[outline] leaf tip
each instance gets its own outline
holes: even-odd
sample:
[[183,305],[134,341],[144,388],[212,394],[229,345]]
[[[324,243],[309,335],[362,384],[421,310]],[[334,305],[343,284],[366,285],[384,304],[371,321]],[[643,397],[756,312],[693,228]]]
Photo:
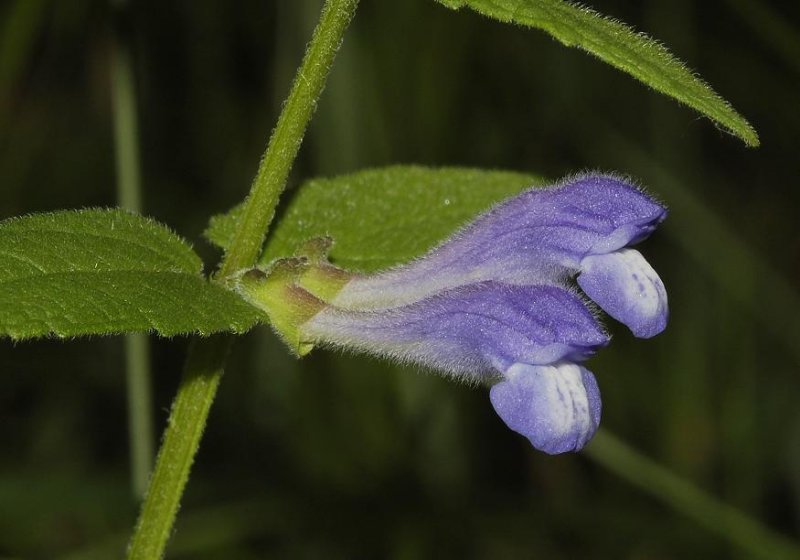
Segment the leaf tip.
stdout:
[[753,127],[748,124],[747,127],[741,136],[747,147],[752,148],[757,148],[761,146],[760,138],[757,132]]
[[730,110],[733,114],[733,119],[725,122],[712,118],[718,128],[729,134],[738,138],[749,148],[757,148],[761,146],[760,138],[756,130],[748,121],[732,108]]

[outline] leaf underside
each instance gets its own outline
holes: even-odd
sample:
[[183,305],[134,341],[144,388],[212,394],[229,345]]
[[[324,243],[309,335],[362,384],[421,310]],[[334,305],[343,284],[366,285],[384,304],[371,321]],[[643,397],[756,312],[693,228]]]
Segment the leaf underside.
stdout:
[[0,334],[16,339],[46,336],[66,337],[140,331],[153,331],[166,336],[187,333],[207,334],[220,331],[244,332],[258,320],[257,312],[237,296],[220,286],[208,282],[202,275],[202,262],[186,242],[158,223],[122,210],[89,209],[32,215],[0,222]]
[[603,16],[591,9],[561,0],[439,0],[443,5],[455,9],[466,6],[483,15],[500,21],[543,30],[565,45],[578,47],[594,55],[609,64],[627,73],[655,90],[671,97],[701,113],[752,147],[759,146],[759,138],[752,126],[701,79],[658,42],[620,22]]
[[[500,201],[542,181],[534,176],[519,173],[458,168],[429,168],[417,166],[393,166],[325,179],[315,179],[304,184],[297,190],[270,236],[260,263],[266,264],[277,258],[297,254],[308,240],[329,235],[335,242],[330,254],[331,261],[349,269],[370,272],[405,262],[423,254],[480,213]],[[230,243],[238,216],[238,207],[229,213],[215,217],[205,234],[211,241],[224,248]]]

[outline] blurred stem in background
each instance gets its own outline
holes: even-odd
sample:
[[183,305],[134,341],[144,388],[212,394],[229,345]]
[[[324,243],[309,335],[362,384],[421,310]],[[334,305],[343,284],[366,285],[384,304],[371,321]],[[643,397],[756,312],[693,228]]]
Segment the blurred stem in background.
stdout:
[[[704,355],[698,356],[696,350],[699,339],[709,346],[708,337],[715,331],[707,324],[712,320],[699,299],[708,297],[698,291],[689,291],[686,297],[694,302],[685,313],[692,314],[673,334],[676,341],[661,363],[669,364],[669,372],[664,378],[664,415],[659,427],[663,432],[662,440],[663,452],[659,455],[677,472],[701,484],[708,483],[711,469],[712,429],[704,419],[709,397],[713,392],[708,365]],[[650,135],[649,141],[653,154],[673,169],[700,168],[699,156],[702,152],[698,136],[685,135],[680,117],[681,109],[659,96],[651,96],[649,100],[648,122]],[[697,60],[698,31],[697,7],[692,0],[652,0],[647,4],[645,17],[649,27],[659,29],[660,37],[685,59]],[[682,286],[693,283],[693,278],[688,275],[680,280]],[[686,439],[687,430],[691,430],[695,437]],[[680,296],[672,292],[671,298]],[[669,286],[677,290],[681,286]]]
[[800,558],[800,549],[791,541],[766,528],[754,519],[706,493],[657,463],[641,455],[605,430],[600,430],[586,450],[587,455],[596,462],[652,496],[749,553],[752,557],[772,560]]
[[729,7],[740,16],[741,21],[752,29],[758,37],[796,71],[800,73],[800,33],[783,17],[772,9],[768,3],[752,0],[725,0]]
[[33,49],[36,36],[40,29],[46,4],[45,0],[18,0],[5,6],[1,16],[4,23],[0,28],[0,118],[10,98],[9,91],[20,75],[24,70]]
[[[117,192],[119,207],[141,214],[142,208],[138,125],[135,84],[132,62],[127,0],[112,0],[113,34],[110,59],[112,108],[113,113]],[[144,495],[153,461],[153,433],[151,376],[149,364],[149,336],[140,332],[124,336],[124,347],[126,366],[129,436],[132,488],[135,496],[139,499]]]
[[[796,364],[800,364],[800,352],[796,342],[800,332],[800,298],[788,279],[779,272],[706,203],[684,185],[714,182],[705,177],[690,181],[664,167],[660,161],[676,154],[657,157],[634,145],[606,123],[598,124],[615,147],[615,153],[630,169],[646,169],[664,191],[672,209],[671,217],[664,230],[678,248],[683,250],[719,291],[722,301],[710,324],[698,323],[695,341],[686,340],[685,364],[674,352],[670,358],[673,372],[692,362],[695,374],[708,376],[713,364],[696,364],[697,356],[688,346],[712,345],[716,336],[723,332],[723,340],[738,340],[735,354],[723,344],[722,356],[734,356],[732,364],[725,364],[726,383],[722,393],[723,423],[717,426],[725,459],[727,499],[751,510],[760,475],[759,463],[762,459],[759,438],[753,425],[756,421],[757,360],[753,346],[754,326],[760,326],[785,348]],[[593,459],[638,487],[746,551],[749,557],[770,558],[800,558],[800,547],[731,507],[705,493],[653,461],[641,456],[605,432],[586,450]],[[687,428],[703,432],[697,422],[690,421],[683,426],[681,440],[685,441],[704,437],[693,432],[693,438],[686,438]],[[676,169],[703,169],[700,165],[689,163],[682,165],[673,162]],[[681,391],[680,399],[699,391],[696,381],[694,387]],[[603,157],[610,157],[606,147],[601,145],[599,152]],[[683,325],[690,326],[696,322],[684,316]],[[670,405],[673,409],[681,405],[676,397]],[[741,318],[742,311],[748,312],[753,320]],[[697,302],[696,307],[702,312],[704,308]],[[691,337],[693,333],[685,332],[683,337]],[[751,453],[742,453],[743,445]],[[681,462],[674,456],[671,462]]]
[[[771,266],[719,211],[685,186],[688,182],[676,170],[698,169],[696,136],[684,134],[680,119],[673,120],[670,110],[655,115],[653,140],[655,156],[637,147],[604,124],[598,148],[608,162],[611,149],[661,184],[674,211],[666,231],[724,294],[723,306],[732,300],[750,313],[800,363],[796,333],[800,333],[800,300],[789,279],[773,271]],[[690,458],[668,453],[667,468],[638,453],[606,432],[601,432],[586,453],[598,463],[650,496],[757,557],[781,558],[800,557],[797,546],[700,489],[708,484],[702,469],[695,473]],[[173,518],[216,390],[229,341],[220,344],[206,340],[191,354],[197,358],[189,363],[170,421],[179,424],[185,419],[191,424],[182,433],[183,451],[182,462],[164,463],[184,477],[170,498],[175,498]],[[111,64],[119,204],[135,210],[140,204],[135,94],[130,59],[130,46],[123,33],[113,47]],[[0,31],[0,131],[9,91],[30,57],[48,4],[45,0],[18,0],[3,7],[4,22]],[[683,436],[676,420],[688,416],[686,407],[702,416],[705,398],[697,392],[698,383],[709,383],[709,379],[691,380],[692,373],[709,374],[710,366],[697,360],[697,341],[691,338],[708,327],[703,322],[684,333],[682,344],[686,353],[681,363],[673,357],[670,372],[672,389],[671,420],[665,421],[672,433]],[[189,530],[193,514],[180,521],[187,524],[169,550],[178,554],[182,541],[196,535],[213,541],[214,531],[226,534],[226,542],[243,540],[249,518],[252,535],[267,533],[285,520],[283,501],[278,503],[272,517],[257,509],[240,518],[231,514],[237,505],[224,506],[212,522],[195,531]],[[309,131],[315,146],[313,169],[324,172],[352,167],[350,161],[374,150],[374,136],[327,127]],[[770,8],[751,0],[726,0],[771,48],[797,69],[797,37],[791,35],[791,26]],[[744,414],[740,411],[754,406],[754,349],[739,341],[736,356],[741,357],[744,345],[748,357],[741,365],[741,376],[725,390],[732,395],[723,429],[753,433],[748,439],[757,441],[755,429],[747,426],[747,417],[755,424],[754,413]],[[331,78],[324,119],[348,123],[354,99],[341,88],[335,93],[336,83],[347,83],[349,76],[340,69]],[[742,450],[743,435],[734,438],[738,445],[726,450],[725,468],[734,463],[740,482],[733,486],[742,490],[742,484],[760,484],[748,459],[763,460],[754,449]],[[663,21],[667,15],[675,15],[674,26],[694,18],[685,0],[676,5],[658,0],[651,3],[651,22]],[[318,0],[282,1],[284,16],[322,4]],[[352,135],[357,144],[348,147],[346,160],[332,159],[330,147],[340,147]],[[690,39],[678,47],[682,54],[696,50]],[[696,369],[675,377],[685,364],[694,362]],[[753,511],[746,487],[742,508]],[[733,334],[724,339],[752,341],[748,336]],[[147,365],[146,350],[127,353],[144,357],[140,364]],[[728,330],[735,331],[737,326],[715,317]],[[114,550],[119,550],[123,535],[115,535]],[[165,485],[176,480],[172,473],[164,473]],[[357,103],[358,117],[365,120],[364,106]],[[135,449],[135,425],[131,421],[131,442]],[[742,275],[743,271],[760,271],[756,278]],[[207,541],[193,549],[197,554],[209,545]],[[359,67],[360,88],[366,79]],[[738,316],[736,306],[727,306],[734,316]],[[291,49],[280,58],[293,59]],[[293,68],[285,64],[287,81]],[[146,406],[146,420],[150,422],[150,405]],[[720,181],[709,172],[709,183]],[[706,296],[698,289],[698,302]],[[278,31],[285,30],[283,16]],[[106,558],[113,556],[104,552],[97,557]],[[356,142],[368,136],[370,143]],[[167,503],[154,498],[154,505]]]
[[[632,143],[610,125],[598,123],[614,146],[614,156],[626,162],[631,169],[648,169],[665,194],[672,211],[663,231],[692,258],[698,270],[708,275],[720,289],[758,321],[765,331],[781,344],[797,365],[800,365],[800,346],[796,343],[800,336],[800,296],[785,275],[777,270],[709,205],[685,185],[679,176],[665,168],[655,157]],[[759,271],[755,284],[743,281],[739,270]],[[599,146],[598,153],[610,156],[608,146]],[[754,292],[758,293],[758,299],[751,298]]]
[[[344,34],[358,6],[358,0],[326,0],[320,18],[296,75],[245,202],[232,245],[225,255],[217,277],[222,281],[231,274],[255,264],[279,199],[326,81]],[[155,469],[128,551],[129,559],[151,560],[161,558],[172,529],[182,495],[224,368],[225,360],[233,340],[232,336],[217,336],[195,342],[190,349],[186,367],[172,410]]]

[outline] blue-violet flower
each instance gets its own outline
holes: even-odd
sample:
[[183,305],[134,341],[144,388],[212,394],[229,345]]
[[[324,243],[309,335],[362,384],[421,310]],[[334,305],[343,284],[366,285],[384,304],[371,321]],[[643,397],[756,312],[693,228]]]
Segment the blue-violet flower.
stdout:
[[497,413],[511,429],[526,436],[536,448],[551,454],[580,450],[596,432],[602,411],[599,390],[593,374],[579,364],[610,341],[584,298],[569,283],[575,275],[582,291],[607,313],[627,325],[637,337],[651,337],[663,330],[667,320],[667,295],[658,274],[632,245],[646,238],[666,216],[666,209],[625,179],[609,175],[588,174],[568,179],[550,188],[534,188],[495,206],[420,259],[379,274],[363,275],[338,269],[326,261],[326,240],[311,240],[305,257],[279,260],[267,271],[252,270],[240,275],[236,287],[245,298],[266,311],[275,328],[300,355],[318,344],[354,349],[429,367],[472,382],[500,381],[491,387],[490,400]]
[[[309,343],[355,349],[409,363],[423,365],[472,382],[486,382],[503,377],[491,390],[492,405],[507,425],[528,438],[536,448],[551,454],[580,450],[591,438],[599,425],[601,405],[597,384],[591,372],[572,363],[588,358],[597,349],[607,344],[609,339],[581,298],[563,287],[549,285],[523,286],[486,281],[450,289],[405,306],[376,311],[348,310],[325,304],[295,285],[286,285],[282,294],[271,288],[265,298],[265,277],[258,274],[242,276],[238,289],[246,298],[281,321],[292,314],[296,328],[289,337],[300,344]],[[273,308],[278,301],[282,310],[276,314]]]
[[608,314],[627,325],[636,336],[647,338],[663,331],[667,318],[667,296],[660,278],[638,251],[625,248],[646,238],[666,216],[666,209],[630,182],[612,175],[588,174],[567,179],[549,188],[533,188],[507,200],[485,213],[426,255],[408,264],[374,275],[355,275],[332,297],[331,304],[350,309],[375,309],[391,307],[419,300],[446,289],[485,280],[495,280],[513,284],[563,283],[568,277],[578,274],[577,283]]

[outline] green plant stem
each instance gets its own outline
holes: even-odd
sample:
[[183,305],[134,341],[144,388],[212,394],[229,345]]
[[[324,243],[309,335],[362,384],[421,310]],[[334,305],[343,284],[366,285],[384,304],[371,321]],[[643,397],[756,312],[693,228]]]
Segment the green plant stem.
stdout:
[[282,192],[303,137],[325,83],[343,34],[353,15],[359,0],[327,0],[320,19],[271,138],[246,201],[232,245],[226,255],[220,270],[220,276],[224,277],[254,264],[259,255],[263,241],[275,212],[279,197]]
[[585,451],[590,458],[675,510],[748,552],[749,557],[775,560],[800,558],[800,548],[788,539],[772,531],[737,509],[717,499],[655,462],[643,456],[606,431],[600,430]]
[[193,342],[190,347],[184,373],[177,396],[173,404],[158,459],[128,552],[128,559],[152,560],[161,558],[172,529],[182,494],[188,479],[189,474],[223,370],[225,360],[233,339],[225,334]]
[[[292,165],[345,31],[357,8],[358,0],[326,0],[321,16],[297,73],[247,199],[232,246],[226,254],[218,275],[221,282],[230,274],[256,263],[265,236]],[[173,407],[148,490],[128,551],[128,558],[132,560],[151,560],[161,558],[172,528],[193,460],[223,371],[225,358],[233,340],[232,336],[220,336],[195,342],[190,348],[185,370]]]
[[[112,44],[110,65],[111,75],[111,86],[118,202],[121,207],[138,213],[142,211],[139,145],[135,86],[129,42],[117,26]],[[125,336],[126,377],[128,406],[128,426],[130,447],[131,477],[133,494],[138,500],[144,495],[153,461],[154,449],[153,433],[151,377],[149,365],[149,340],[145,334],[134,333]],[[125,8],[125,0],[118,0],[111,4],[121,11]]]

